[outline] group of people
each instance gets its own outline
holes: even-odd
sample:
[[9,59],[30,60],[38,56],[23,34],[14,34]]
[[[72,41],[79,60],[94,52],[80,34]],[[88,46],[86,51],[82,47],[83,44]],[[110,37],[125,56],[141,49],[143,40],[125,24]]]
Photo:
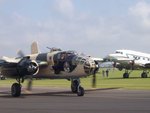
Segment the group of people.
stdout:
[[109,75],[109,69],[106,69],[106,71],[104,70],[102,70],[102,74],[104,78],[106,74],[106,77],[110,76]]

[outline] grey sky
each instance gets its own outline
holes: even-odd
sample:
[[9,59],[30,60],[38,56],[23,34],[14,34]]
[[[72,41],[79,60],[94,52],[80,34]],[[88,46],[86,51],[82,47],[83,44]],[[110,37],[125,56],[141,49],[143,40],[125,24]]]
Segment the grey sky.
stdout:
[[40,48],[43,53],[47,51],[46,47],[58,47],[66,50],[70,49],[85,53],[92,56],[99,57],[103,57],[109,53],[113,52],[117,49],[129,49],[141,51],[150,53],[150,17],[150,2],[147,0],[41,0],[12,0],[14,1],[6,0],[1,0],[0,3],[0,40],[0,49],[1,53],[0,56],[6,55],[7,56],[15,56],[18,49],[22,49],[26,53],[30,54],[30,45],[32,41],[38,41]]

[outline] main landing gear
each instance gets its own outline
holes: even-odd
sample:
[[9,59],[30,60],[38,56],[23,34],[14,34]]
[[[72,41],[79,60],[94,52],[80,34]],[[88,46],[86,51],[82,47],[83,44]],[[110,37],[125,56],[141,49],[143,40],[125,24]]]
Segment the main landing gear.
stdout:
[[125,70],[125,73],[123,74],[123,78],[129,78],[129,74],[131,74],[127,71],[129,70]]
[[80,79],[72,79],[71,82],[71,89],[73,93],[77,93],[78,96],[84,96],[84,88],[80,86]]
[[[148,77],[148,73],[150,73],[144,70],[141,74],[141,78],[147,78]],[[129,76],[131,72],[127,72],[129,71],[127,69],[123,75],[123,78],[129,78]]]
[[141,78],[147,78],[148,76],[148,72],[147,71],[143,71],[142,75],[141,73]]
[[18,83],[16,83],[12,84],[11,89],[11,95],[14,97],[19,97],[21,94],[21,83],[23,83],[24,79],[23,81],[23,77],[21,81],[21,78],[18,79],[16,79]]

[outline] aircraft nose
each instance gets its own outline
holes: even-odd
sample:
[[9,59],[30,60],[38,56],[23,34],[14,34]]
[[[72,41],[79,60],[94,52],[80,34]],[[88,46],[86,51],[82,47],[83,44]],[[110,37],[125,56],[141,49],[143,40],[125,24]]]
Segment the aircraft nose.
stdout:
[[85,73],[90,74],[92,74],[95,68],[95,64],[94,60],[90,59],[86,59],[86,61],[84,65],[84,67]]

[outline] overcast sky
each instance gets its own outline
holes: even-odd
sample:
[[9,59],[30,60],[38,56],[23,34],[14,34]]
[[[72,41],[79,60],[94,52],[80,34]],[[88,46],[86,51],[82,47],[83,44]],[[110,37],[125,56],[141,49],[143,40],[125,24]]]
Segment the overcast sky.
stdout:
[[0,56],[15,56],[17,50],[22,49],[25,53],[30,54],[30,46],[32,41],[38,41],[40,48],[41,52],[49,51],[46,48],[47,46],[52,47],[58,47],[64,50],[75,50],[92,56],[99,57],[103,57],[110,53],[114,52],[117,49],[128,49],[146,52],[150,54],[150,0],[0,0]]

